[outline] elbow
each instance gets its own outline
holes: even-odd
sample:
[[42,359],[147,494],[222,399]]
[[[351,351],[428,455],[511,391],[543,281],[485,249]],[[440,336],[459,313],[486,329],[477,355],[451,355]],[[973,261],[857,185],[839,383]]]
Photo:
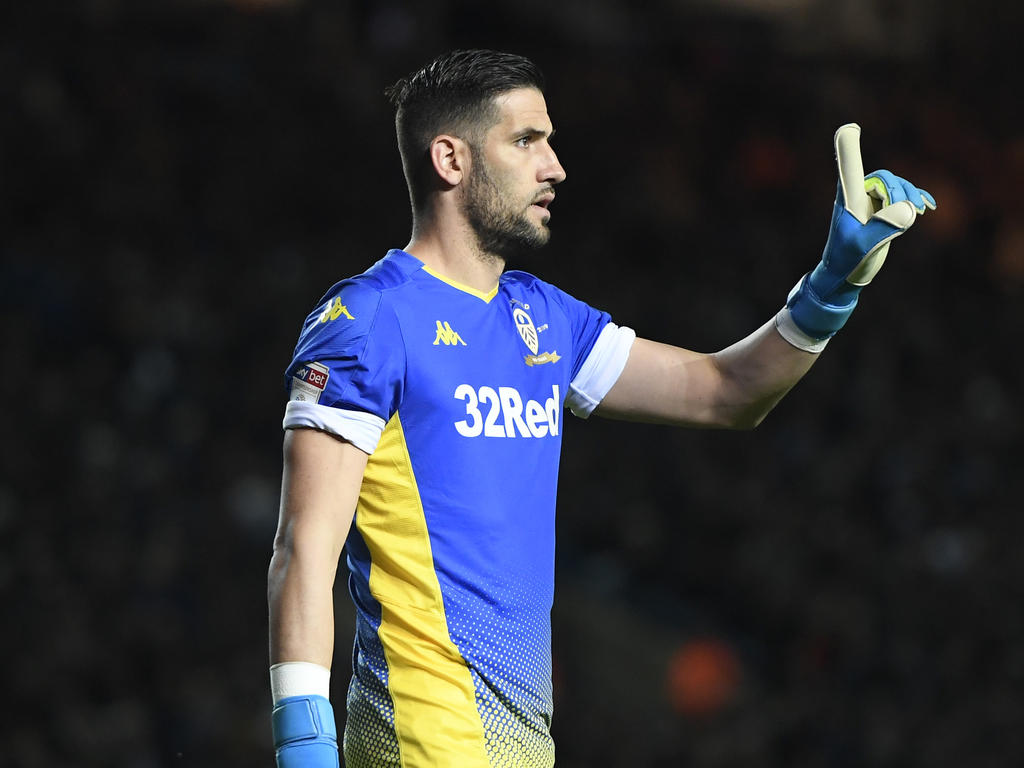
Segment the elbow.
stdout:
[[749,407],[732,410],[720,425],[724,428],[733,431],[752,431],[760,425],[771,411],[773,403],[766,408],[762,402]]
[[748,395],[734,398],[722,408],[726,428],[738,431],[751,431],[758,427],[784,396],[785,391],[758,396]]

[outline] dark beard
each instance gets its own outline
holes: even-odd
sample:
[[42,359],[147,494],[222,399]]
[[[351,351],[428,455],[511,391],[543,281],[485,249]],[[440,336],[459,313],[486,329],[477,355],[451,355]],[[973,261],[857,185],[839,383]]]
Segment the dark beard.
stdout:
[[505,207],[501,189],[494,181],[482,162],[477,162],[473,169],[466,196],[465,209],[467,219],[477,238],[479,248],[483,254],[489,254],[508,262],[538,249],[547,243],[550,233],[546,226],[538,227],[531,223],[524,212],[518,212]]

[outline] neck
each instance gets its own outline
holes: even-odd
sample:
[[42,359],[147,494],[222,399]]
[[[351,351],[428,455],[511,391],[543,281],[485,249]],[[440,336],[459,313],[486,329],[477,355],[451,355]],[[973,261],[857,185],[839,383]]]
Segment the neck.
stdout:
[[504,260],[496,255],[484,252],[479,247],[475,233],[464,219],[448,220],[439,217],[427,223],[419,222],[414,223],[412,239],[404,250],[417,258],[432,270],[449,279],[472,288],[482,293],[487,293],[494,289],[505,266]]

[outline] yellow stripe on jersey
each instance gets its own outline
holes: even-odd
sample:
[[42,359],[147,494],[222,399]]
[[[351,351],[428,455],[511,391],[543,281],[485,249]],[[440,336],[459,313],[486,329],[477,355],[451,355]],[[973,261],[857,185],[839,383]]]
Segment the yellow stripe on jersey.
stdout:
[[397,411],[388,423],[366,469],[356,517],[357,526],[371,554],[370,591],[381,606],[382,616],[378,633],[388,665],[388,685],[395,708],[395,728],[403,768],[485,768],[489,765],[482,723],[476,706],[474,685],[469,668],[450,638],[440,586],[435,571],[426,521],[400,418]]

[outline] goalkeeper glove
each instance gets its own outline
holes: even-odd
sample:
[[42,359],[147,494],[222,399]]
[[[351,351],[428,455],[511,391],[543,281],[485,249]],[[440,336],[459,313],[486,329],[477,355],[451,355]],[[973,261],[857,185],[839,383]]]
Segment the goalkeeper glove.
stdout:
[[339,768],[337,733],[333,709],[329,701],[321,695],[291,696],[282,700],[273,708],[272,723],[278,768]]
[[794,346],[816,353],[843,326],[857,304],[860,290],[872,280],[884,263],[891,241],[905,232],[926,209],[935,209],[936,203],[932,195],[886,170],[879,170],[865,177],[859,147],[860,128],[855,124],[846,124],[837,130],[834,139],[839,179],[829,234],[820,263],[795,286],[777,320],[778,331]]

